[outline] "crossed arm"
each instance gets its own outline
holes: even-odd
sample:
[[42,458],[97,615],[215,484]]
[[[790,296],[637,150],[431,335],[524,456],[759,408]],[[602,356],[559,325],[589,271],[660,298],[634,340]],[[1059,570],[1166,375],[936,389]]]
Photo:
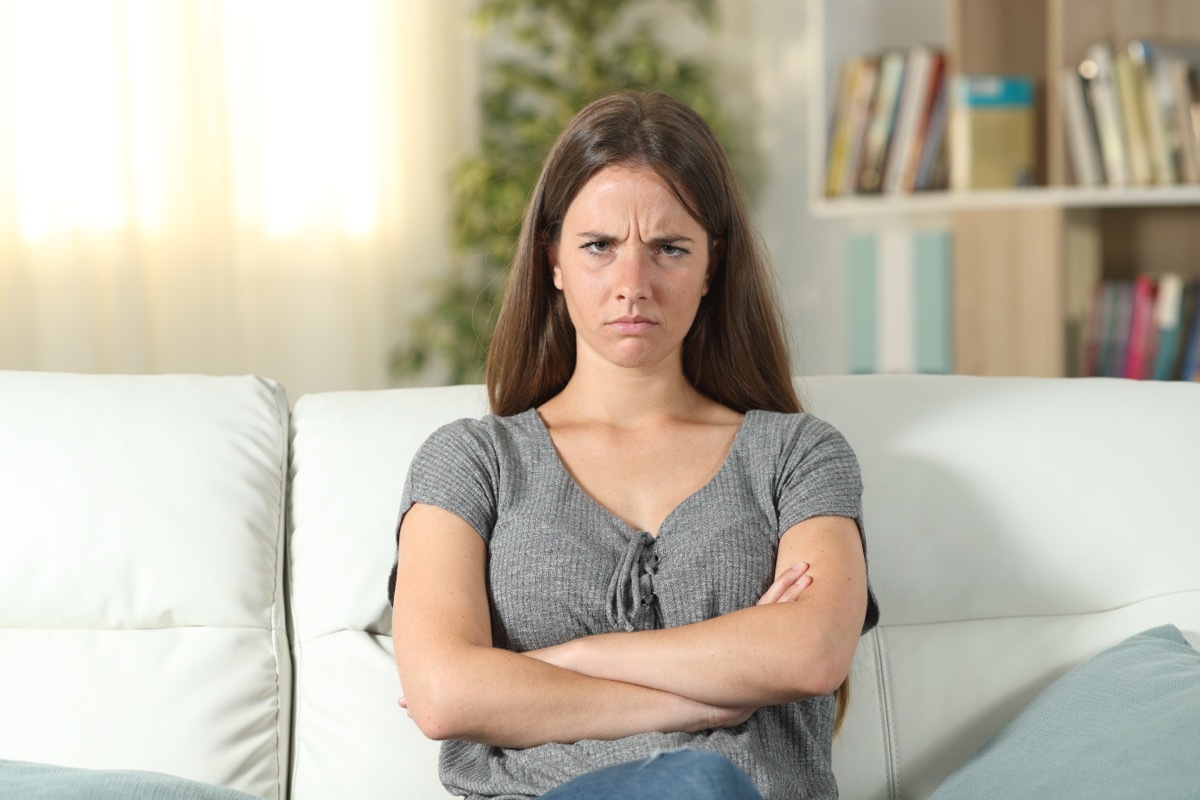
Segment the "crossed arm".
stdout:
[[612,739],[648,731],[695,731],[741,724],[758,708],[833,692],[848,672],[866,609],[866,567],[855,522],[843,517],[816,517],[794,526],[780,540],[775,582],[756,606],[691,625],[654,631],[602,634],[523,654],[492,647],[486,580],[486,548],[478,534],[456,515],[419,503],[407,512],[399,536],[398,574],[393,616],[395,653],[408,711],[423,733],[433,739],[457,739],[515,748],[586,739]]

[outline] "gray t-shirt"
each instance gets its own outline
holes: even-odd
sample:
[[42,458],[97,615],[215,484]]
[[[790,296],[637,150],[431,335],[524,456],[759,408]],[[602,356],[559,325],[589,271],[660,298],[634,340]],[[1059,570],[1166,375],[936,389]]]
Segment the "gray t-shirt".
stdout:
[[[790,527],[812,516],[835,515],[854,518],[862,531],[860,474],[854,453],[838,431],[813,415],[750,411],[740,425],[727,458],[713,479],[668,514],[656,538],[632,529],[594,501],[567,472],[538,413],[533,409],[514,416],[458,420],[435,431],[414,457],[402,497],[401,516],[416,502],[442,507],[469,523],[487,543],[493,645],[522,653],[597,633],[682,626],[754,605],[772,582],[779,539]],[[830,765],[834,702],[832,695],[760,709],[739,727],[694,733],[645,733],[614,741],[595,740],[513,749],[454,741],[442,744],[440,778],[450,791],[472,798],[529,798],[586,772],[681,746],[723,754],[748,774],[766,798],[836,798],[837,792]],[[878,609],[870,590],[863,632],[877,624]]]

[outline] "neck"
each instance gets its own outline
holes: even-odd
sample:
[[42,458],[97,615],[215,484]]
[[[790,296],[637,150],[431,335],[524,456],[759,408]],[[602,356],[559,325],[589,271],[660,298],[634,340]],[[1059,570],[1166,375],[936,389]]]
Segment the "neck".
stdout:
[[678,362],[669,362],[644,368],[625,368],[606,363],[593,363],[581,358],[568,384],[561,393],[546,404],[570,415],[631,429],[667,417],[690,417],[708,401],[687,381]]

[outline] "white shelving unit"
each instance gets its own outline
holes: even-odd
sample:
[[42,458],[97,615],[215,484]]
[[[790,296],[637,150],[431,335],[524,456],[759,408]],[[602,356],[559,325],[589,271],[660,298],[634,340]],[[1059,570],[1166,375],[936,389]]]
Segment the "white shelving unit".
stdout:
[[[1200,0],[809,0],[810,74],[809,200],[814,217],[850,220],[857,226],[915,224],[931,217],[947,220],[954,233],[954,306],[955,370],[973,374],[1069,375],[1077,369],[1074,357],[1093,288],[1103,278],[1130,277],[1135,271],[1174,271],[1200,277],[1200,185],[1123,188],[1087,188],[1070,185],[1055,79],[1059,68],[1079,62],[1087,45],[1106,37],[1156,36],[1200,39]],[[950,73],[1012,73],[1033,75],[1038,96],[1038,186],[1011,190],[838,197],[824,197],[827,130],[840,66],[851,55],[922,43],[944,47]]]

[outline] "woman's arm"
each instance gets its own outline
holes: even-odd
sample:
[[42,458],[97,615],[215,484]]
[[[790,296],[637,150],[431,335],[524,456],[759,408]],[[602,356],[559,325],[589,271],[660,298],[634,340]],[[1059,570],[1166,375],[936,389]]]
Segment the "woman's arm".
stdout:
[[765,603],[690,625],[659,630],[596,635],[527,654],[585,675],[641,685],[717,705],[760,707],[828,694],[837,688],[848,674],[866,612],[867,590],[865,559],[857,524],[850,518],[828,516],[809,519],[790,528],[780,540],[776,574],[782,578],[791,564],[805,562],[811,583],[793,602]]
[[398,571],[392,620],[395,654],[408,712],[425,735],[435,739],[456,739],[509,747],[527,747],[552,742],[573,742],[584,738],[611,739],[648,731],[693,731],[741,724],[755,707],[719,707],[653,688],[588,676],[492,646],[486,579],[486,548],[480,536],[461,518],[434,506],[415,504],[405,515],[399,536]]

